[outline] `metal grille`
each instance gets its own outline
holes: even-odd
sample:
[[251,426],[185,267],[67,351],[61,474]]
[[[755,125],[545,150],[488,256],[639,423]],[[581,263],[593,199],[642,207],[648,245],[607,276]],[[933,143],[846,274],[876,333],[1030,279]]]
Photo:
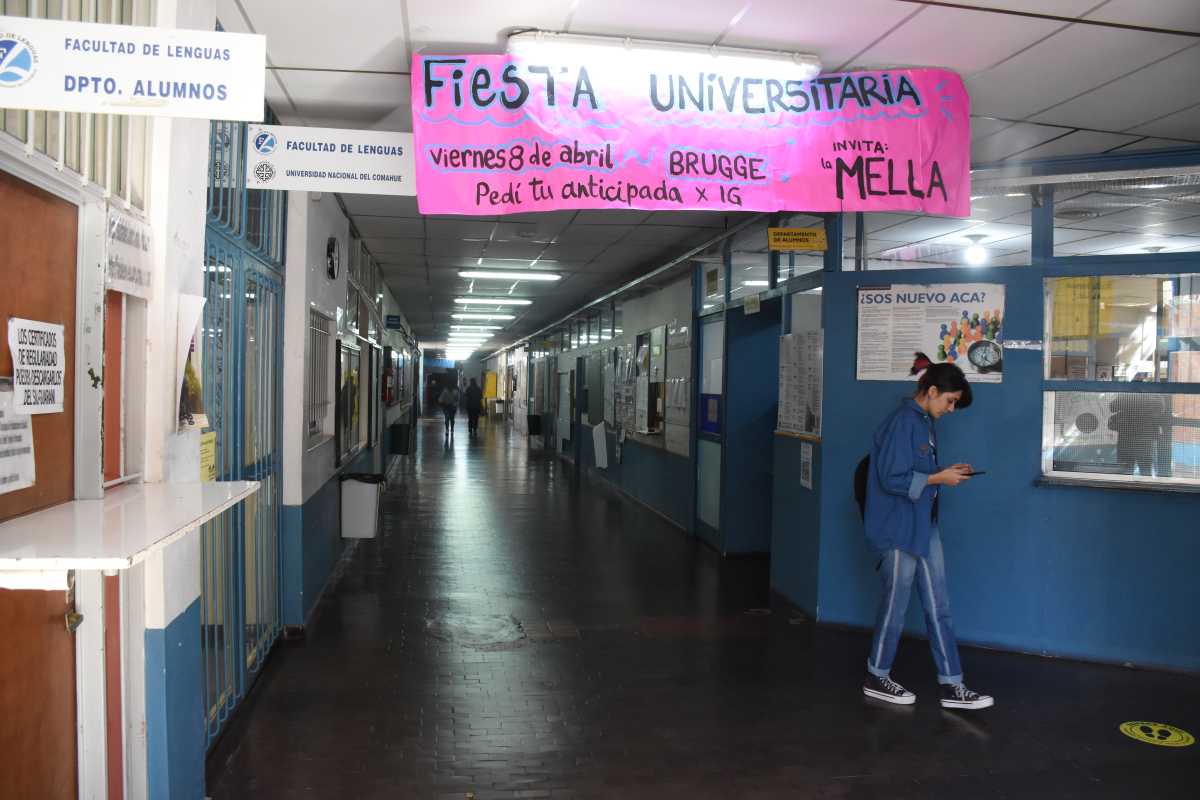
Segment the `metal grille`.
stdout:
[[1046,467],[1050,472],[1110,476],[1141,481],[1200,482],[1200,395],[1140,392],[1049,392],[1048,397],[1048,415],[1052,420]]
[[[286,215],[286,191],[247,189],[245,181],[245,158],[247,138],[247,124],[242,122],[214,121],[210,123],[210,146],[208,170],[208,223],[237,240],[246,249],[267,260],[272,268],[280,269],[284,256],[284,231]],[[268,107],[263,114],[266,124],[275,124],[278,120]]]
[[329,348],[332,319],[313,308],[309,310],[308,345],[306,373],[306,426],[307,434],[310,439],[325,435],[327,415],[330,403],[331,380],[329,374]]
[[[102,114],[4,109],[0,112],[4,132],[25,145],[28,154],[39,153],[51,159],[59,169],[67,169],[137,208],[145,208],[147,146],[149,125],[148,118]],[[7,16],[146,26],[155,24],[152,0],[0,0],[0,9]]]

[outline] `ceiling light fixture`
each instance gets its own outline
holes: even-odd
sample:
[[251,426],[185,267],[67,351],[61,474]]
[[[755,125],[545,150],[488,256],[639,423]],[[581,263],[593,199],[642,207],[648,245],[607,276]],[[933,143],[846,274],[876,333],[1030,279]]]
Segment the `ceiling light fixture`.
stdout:
[[762,287],[769,286],[769,281],[765,280],[752,280],[748,281],[743,281],[743,286],[750,287]]
[[988,252],[980,243],[987,236],[976,234],[964,236],[971,244],[964,252],[964,256],[967,263],[972,266],[980,266],[986,263],[988,259]]
[[586,35],[534,30],[509,35],[506,48],[510,55],[544,58],[557,52],[579,61],[581,49],[594,51],[596,57],[612,60],[616,50],[622,51],[619,58],[622,65],[660,68],[669,61],[671,69],[683,72],[697,68],[710,72],[717,70],[729,72],[761,71],[768,68],[772,77],[794,80],[811,80],[820,74],[822,66],[820,59],[812,53],[779,51],[704,45],[618,36]]
[[556,273],[528,271],[502,271],[480,270],[472,270],[468,271],[459,271],[459,277],[466,279],[488,279],[524,281],[559,281],[562,276]]
[[454,313],[450,316],[455,319],[479,320],[486,321],[510,321],[515,319],[514,315],[504,314],[463,313]]
[[503,326],[495,325],[475,325],[453,324],[450,327],[455,330],[476,330],[480,331],[489,330],[501,330]]
[[468,298],[461,297],[453,299],[455,303],[460,304],[489,305],[506,305],[525,306],[533,304],[531,300],[525,299],[503,297],[497,298]]

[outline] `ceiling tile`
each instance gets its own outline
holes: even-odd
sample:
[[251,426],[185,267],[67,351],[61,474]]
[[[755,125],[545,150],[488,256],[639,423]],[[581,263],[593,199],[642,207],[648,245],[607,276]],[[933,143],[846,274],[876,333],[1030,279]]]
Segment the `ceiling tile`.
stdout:
[[347,210],[351,215],[360,214],[376,216],[420,217],[415,197],[401,196],[342,194],[342,198]]
[[579,212],[572,226],[581,225],[635,225],[644,221],[649,217],[650,212],[634,210],[606,210],[583,210]]
[[533,223],[498,222],[495,226],[492,236],[492,241],[531,242],[546,244],[553,241],[558,232],[557,228],[540,227]]
[[528,262],[538,258],[546,247],[545,243],[519,241],[498,242],[494,241],[489,243],[484,251],[485,258],[494,259],[523,259]]
[[1200,102],[1198,104],[1158,120],[1137,126],[1129,131],[1146,135],[1184,139],[1194,142],[1200,142]]
[[709,44],[713,44],[745,4],[744,0],[709,0],[689,5],[685,13],[675,3],[648,3],[643,0],[579,0],[578,7],[572,19],[569,30],[573,33],[593,33]]
[[1085,18],[1134,25],[1195,32],[1200,32],[1200,5],[1194,0],[1154,0],[1150,3],[1143,0],[1110,0]]
[[556,244],[599,244],[608,245],[623,238],[633,229],[634,225],[585,225],[573,224],[561,232],[556,238]]
[[1130,144],[1120,148],[1116,152],[1126,152],[1152,150],[1184,148],[1194,148],[1193,144],[1178,140],[1149,137],[1137,140]]
[[394,261],[396,256],[418,256],[424,253],[425,240],[421,238],[396,238],[364,237],[364,243],[371,254],[381,261]]
[[1020,123],[1004,129],[992,136],[976,141],[972,147],[972,164],[987,164],[1001,161],[1011,156],[1059,137],[1070,134],[1070,130],[1058,127]]
[[422,235],[422,225],[420,220],[406,218],[386,217],[354,216],[353,218],[360,235],[366,238],[403,238],[418,237]]
[[479,258],[483,255],[484,242],[478,242],[449,239],[429,239],[426,243],[426,252],[429,256],[442,258],[451,257],[460,259]]
[[1064,23],[1019,16],[943,7],[926,7],[923,11],[886,36],[867,51],[854,59],[854,65],[875,65],[880,66],[933,64],[966,73],[972,73],[989,68],[1063,27]]
[[[1195,104],[1200,97],[1194,80],[1200,73],[1200,43],[1125,77],[1105,84],[1097,89],[1034,117],[1033,121],[1084,126],[1106,130],[1121,131],[1141,125],[1168,112],[1179,110]],[[1196,0],[1199,9],[1200,0]]]
[[1131,72],[1170,53],[1192,44],[1192,40],[1177,36],[1083,25],[1072,25],[1022,53],[1018,57],[969,78],[967,83],[974,113],[986,116],[1022,119],[1047,109]]
[[596,257],[606,249],[608,243],[572,243],[570,244],[553,244],[547,247],[541,255],[541,260],[545,261],[582,262],[586,263]]
[[1102,133],[1091,131],[1077,131],[1068,135],[1018,153],[1013,156],[1021,161],[1075,155],[1098,154],[1137,140],[1137,136],[1129,135]]
[[971,134],[972,142],[995,134],[1004,129],[1011,126],[1013,122],[1006,120],[1002,120],[975,116],[973,115],[971,119]]
[[356,0],[353,14],[336,14],[336,36],[330,36],[331,6],[323,0],[291,0],[283,4],[276,0],[240,0],[257,33],[267,36],[267,54],[275,65],[340,69],[408,71],[409,58],[404,38],[403,5],[392,0]]
[[288,96],[268,96],[273,108],[286,109],[294,102],[295,113],[307,119],[341,120],[345,123],[332,127],[364,127],[392,113],[398,104],[410,104],[409,76],[299,71],[277,73],[277,77],[287,89]]
[[565,26],[573,0],[523,0],[516,4],[482,3],[477,0],[408,0],[409,37],[415,52],[504,52],[506,32],[520,28],[533,28],[547,30],[561,30]]
[[493,228],[497,224],[489,221],[478,221],[466,218],[452,220],[438,219],[428,219],[426,223],[427,236],[432,239],[476,240],[489,241]]
[[[756,0],[749,4],[749,10],[721,41],[722,45],[763,49],[810,52],[820,57],[827,72],[836,69],[858,53],[880,35],[918,9],[890,0],[857,0],[853,3],[830,4],[821,0]],[[820,19],[820,24],[813,25],[813,19]]]
[[1046,14],[1050,15],[1076,18],[1097,5],[1102,0],[958,0],[959,4],[989,8],[994,8],[1015,11]]

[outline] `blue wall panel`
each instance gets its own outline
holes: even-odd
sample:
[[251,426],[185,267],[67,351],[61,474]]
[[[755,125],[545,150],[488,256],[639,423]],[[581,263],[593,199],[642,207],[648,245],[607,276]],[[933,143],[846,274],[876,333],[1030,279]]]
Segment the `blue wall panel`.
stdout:
[[771,454],[777,418],[779,357],[779,339],[781,328],[781,301],[776,298],[762,302],[760,313],[745,315],[741,308],[730,309],[726,315],[724,434],[724,463],[722,479],[721,522],[721,552],[743,554],[770,552],[771,542],[773,467]]
[[335,477],[322,486],[303,506],[283,506],[282,551],[282,604],[284,625],[301,626],[305,624],[346,545],[340,535],[340,481]]
[[[1200,616],[1189,612],[1200,607],[1200,582],[1194,578],[1200,543],[1195,521],[1200,511],[1200,495],[1074,487],[1039,487],[1042,425],[1042,365],[1040,352],[1006,350],[1003,384],[975,384],[975,405],[939,422],[940,451],[944,462],[966,461],[989,473],[943,495],[941,521],[956,628],[963,640],[1040,653],[1200,670]],[[906,283],[969,281],[1007,283],[1005,338],[1042,340],[1043,334],[1042,272],[1032,269],[910,271],[892,276],[835,273],[828,275],[824,295],[826,404],[820,549],[819,618],[824,621],[870,626],[879,589],[852,495],[853,470],[881,419],[914,390],[909,382],[856,382],[856,285],[894,280]],[[908,620],[912,630],[923,630],[915,599]],[[778,574],[790,574],[796,568],[779,566]]]
[[821,449],[819,444],[813,444],[813,489],[806,489],[800,483],[802,439],[777,435],[774,439],[774,478],[771,555],[771,587],[814,618],[817,614],[820,530]]
[[691,487],[693,480],[691,460],[661,449],[639,444],[628,437],[623,445],[622,462],[617,464],[615,453],[615,434],[609,433],[606,437],[608,452],[608,469],[596,469],[595,453],[591,425],[575,425],[575,433],[581,446],[581,464],[593,468],[594,474],[604,478],[625,493],[661,514],[686,531],[690,531],[692,518]]
[[199,632],[201,628],[200,600],[196,599],[186,610],[168,624],[167,629],[146,629],[145,634],[145,675],[148,787],[149,797],[188,800],[200,800],[205,797],[204,773],[206,745],[204,699],[203,657]]

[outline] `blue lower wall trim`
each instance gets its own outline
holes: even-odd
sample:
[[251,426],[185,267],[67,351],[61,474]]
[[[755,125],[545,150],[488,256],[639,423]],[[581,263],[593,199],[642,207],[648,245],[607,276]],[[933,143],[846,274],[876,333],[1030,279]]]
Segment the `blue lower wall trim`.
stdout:
[[199,632],[201,624],[200,603],[199,598],[163,629],[146,629],[145,634],[145,691],[148,791],[150,797],[177,800],[202,800],[205,796],[204,772],[206,747],[205,731],[203,661]]
[[[821,444],[807,443],[795,437],[775,436],[773,449],[774,471],[771,558],[771,588],[815,619],[817,615],[820,537]],[[804,488],[800,483],[802,448],[806,443],[813,449],[813,489]]]
[[322,486],[303,506],[284,506],[282,541],[282,601],[284,626],[305,626],[346,544],[340,534],[340,481],[335,477]]
[[[660,514],[685,531],[690,532],[692,519],[692,487],[695,481],[691,459],[654,447],[640,444],[628,437],[622,447],[622,462],[618,463],[615,456],[615,434],[605,436],[608,449],[608,469],[594,469],[595,474],[602,476],[623,492]],[[576,434],[580,439],[582,466],[595,467],[595,450],[590,426],[577,426]]]

